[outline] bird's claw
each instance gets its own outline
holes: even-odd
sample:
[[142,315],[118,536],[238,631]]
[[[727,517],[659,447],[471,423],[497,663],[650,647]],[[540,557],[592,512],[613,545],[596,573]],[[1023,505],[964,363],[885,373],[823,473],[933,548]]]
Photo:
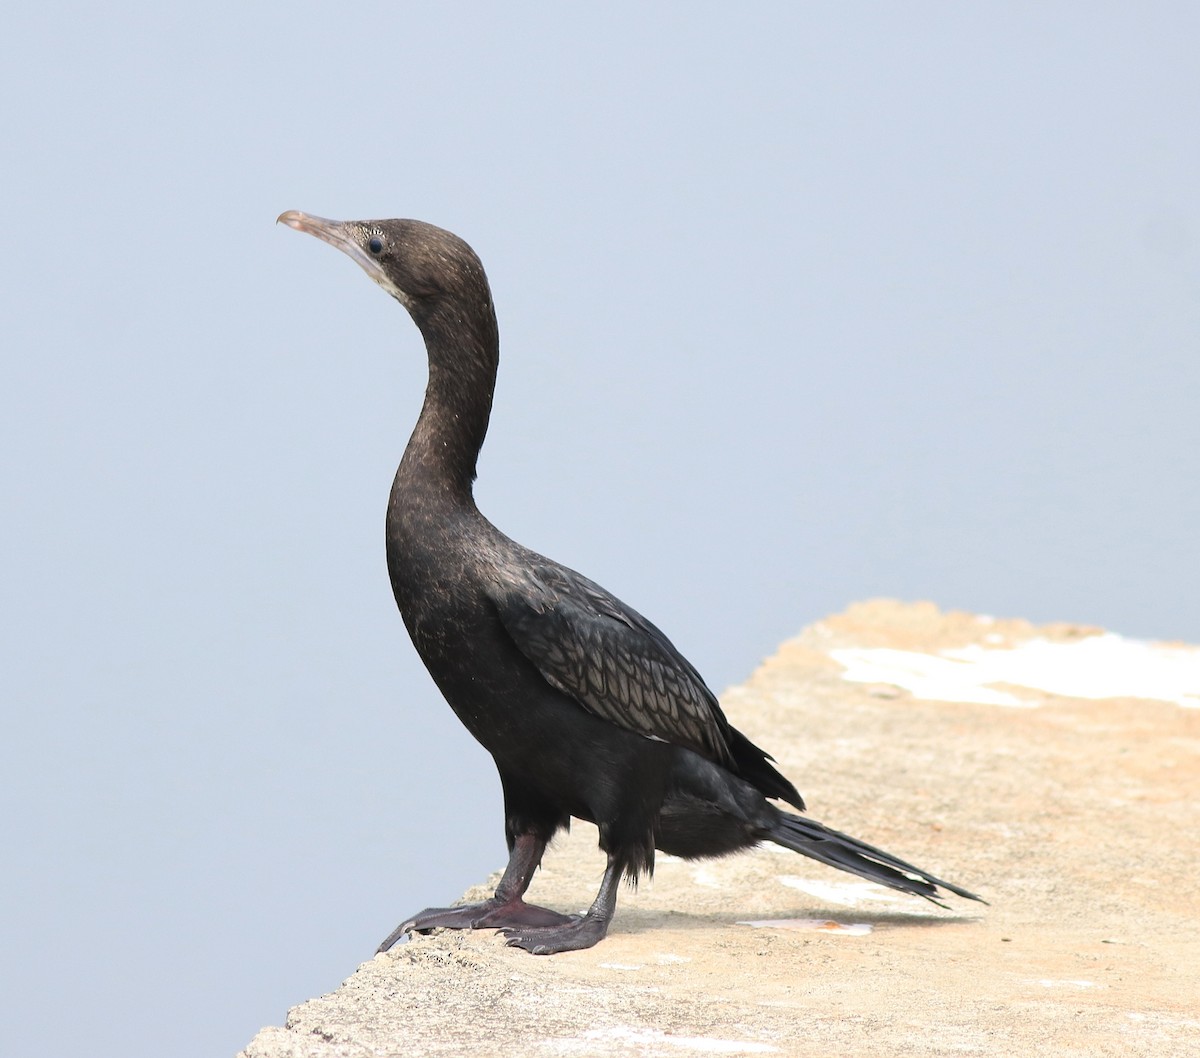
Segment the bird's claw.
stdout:
[[505,938],[506,946],[520,948],[534,955],[544,955],[589,948],[593,946],[604,937],[607,931],[607,923],[588,915],[572,915],[569,922],[561,926],[534,928],[507,928],[500,931]]

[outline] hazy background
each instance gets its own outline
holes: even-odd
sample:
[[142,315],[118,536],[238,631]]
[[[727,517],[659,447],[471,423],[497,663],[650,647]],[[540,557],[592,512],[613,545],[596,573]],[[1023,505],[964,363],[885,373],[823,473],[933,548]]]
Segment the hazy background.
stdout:
[[498,788],[488,759],[460,728],[415,660],[390,596],[381,548],[385,495],[422,396],[424,352],[405,313],[332,249],[273,223],[284,208],[341,218],[412,216],[457,230],[479,250],[492,278],[504,342],[501,378],[477,496],[505,531],[596,578],[661,624],[718,689],[743,678],[786,636],[855,600],[886,594],[998,614],[1096,623],[1136,636],[1199,640],[1200,16],[1194,4],[679,5],[348,5],[208,3],[192,11],[120,3],[15,5],[0,38],[3,239],[2,580],[4,1043],[6,1054],[229,1055],[293,1003],[338,985],[407,912],[450,899],[504,860]]

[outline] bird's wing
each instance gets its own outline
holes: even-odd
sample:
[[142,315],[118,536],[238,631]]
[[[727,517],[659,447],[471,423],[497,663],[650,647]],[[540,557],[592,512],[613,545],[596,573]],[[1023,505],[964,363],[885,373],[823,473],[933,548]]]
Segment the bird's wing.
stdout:
[[730,728],[716,698],[693,667],[657,627],[595,583],[566,568],[547,562],[527,567],[522,576],[494,586],[492,596],[503,625],[522,653],[536,666],[549,684],[570,696],[596,716],[634,733],[689,748],[718,763],[730,764]]

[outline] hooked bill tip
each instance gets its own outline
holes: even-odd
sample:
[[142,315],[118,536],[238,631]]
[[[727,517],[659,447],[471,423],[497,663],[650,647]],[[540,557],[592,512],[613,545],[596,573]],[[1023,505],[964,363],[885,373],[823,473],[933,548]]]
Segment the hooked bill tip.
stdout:
[[276,224],[282,223],[299,230],[302,226],[305,216],[302,212],[294,210],[289,210],[280,214],[277,218]]

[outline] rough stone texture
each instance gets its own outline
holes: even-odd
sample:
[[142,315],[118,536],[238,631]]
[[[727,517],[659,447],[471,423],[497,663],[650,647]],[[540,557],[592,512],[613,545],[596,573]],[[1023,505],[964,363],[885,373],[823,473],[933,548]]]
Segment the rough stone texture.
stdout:
[[[872,886],[779,849],[699,865],[661,859],[653,882],[624,894],[609,938],[593,950],[541,959],[507,947],[494,934],[443,933],[417,939],[365,964],[335,992],[295,1007],[283,1028],[264,1029],[242,1053],[245,1058],[360,1058],[398,1055],[677,1055],[703,1053],[845,1056],[895,1055],[1188,1056],[1200,1054],[1200,816],[1200,710],[1152,699],[1079,700],[1008,685],[1030,708],[919,700],[892,683],[849,683],[829,652],[840,647],[889,647],[929,653],[976,643],[996,649],[1041,637],[1069,643],[1097,630],[942,614],[934,607],[875,601],[810,627],[722,699],[734,724],[772,751],[809,801],[811,814],[981,893],[991,907],[955,900],[952,912]],[[580,824],[550,851],[530,898],[568,911],[589,904],[603,868],[593,829]],[[771,919],[781,924],[764,928],[740,923]]]

